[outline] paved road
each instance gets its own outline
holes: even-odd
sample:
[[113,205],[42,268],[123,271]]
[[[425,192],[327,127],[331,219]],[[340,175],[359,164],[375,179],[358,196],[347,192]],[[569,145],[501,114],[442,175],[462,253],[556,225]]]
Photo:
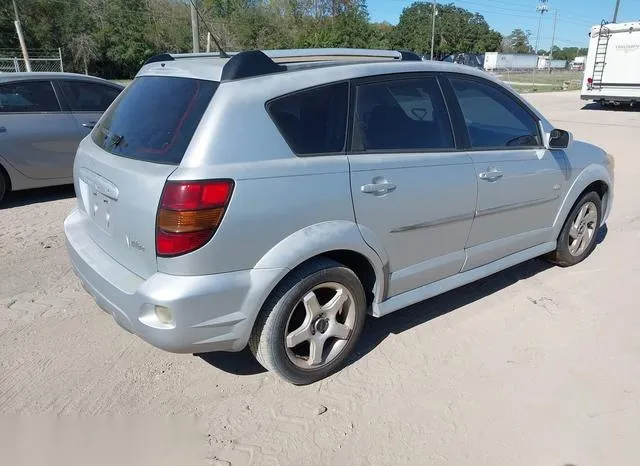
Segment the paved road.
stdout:
[[637,141],[640,130],[640,113],[584,108],[576,93],[552,93],[529,96],[558,126],[573,131],[577,137],[601,145],[616,156],[616,203],[602,242],[587,261],[572,269],[551,268],[535,260],[391,316],[369,321],[357,354],[348,368],[326,381],[307,387],[295,388],[262,371],[245,353],[200,357],[162,353],[120,329],[92,303],[71,273],[63,245],[62,219],[75,203],[69,188],[15,195],[0,213],[0,434],[12,464],[114,464],[113,455],[147,454],[138,464],[388,464],[550,466],[640,465],[640,316],[637,291],[640,284],[640,160]]

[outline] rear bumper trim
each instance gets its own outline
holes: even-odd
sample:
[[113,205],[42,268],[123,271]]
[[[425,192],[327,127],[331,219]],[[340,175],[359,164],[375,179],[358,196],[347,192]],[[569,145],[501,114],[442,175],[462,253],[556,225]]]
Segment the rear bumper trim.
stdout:
[[[145,280],[132,273],[106,253],[87,235],[84,223],[88,220],[85,214],[76,209],[67,218],[64,225],[68,252],[74,271],[81,281],[83,286],[101,308],[113,317],[120,326],[154,346],[167,351],[179,353],[200,353],[214,351],[240,351],[246,346],[255,318],[268,293],[283,274],[283,269],[257,269],[202,276],[178,276],[156,273]],[[170,328],[149,324],[148,306],[163,306],[170,309],[175,322]]]

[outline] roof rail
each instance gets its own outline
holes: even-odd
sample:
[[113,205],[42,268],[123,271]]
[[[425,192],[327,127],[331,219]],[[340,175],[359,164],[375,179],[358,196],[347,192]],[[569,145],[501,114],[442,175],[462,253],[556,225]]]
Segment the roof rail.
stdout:
[[[229,80],[245,78],[284,71],[287,69],[279,64],[316,61],[334,61],[346,59],[371,60],[387,59],[402,61],[419,61],[423,60],[416,54],[409,51],[382,50],[347,48],[311,48],[307,49],[288,49],[258,50],[239,52],[228,52],[229,58],[222,71],[222,80]],[[189,53],[171,54],[165,53],[156,55],[147,60],[145,64],[191,58],[223,58],[220,53]]]
[[[409,51],[382,50],[370,49],[344,48],[309,48],[305,49],[266,49],[261,51],[271,59],[278,59],[278,61],[288,61],[287,58],[295,62],[297,58],[312,61],[315,59],[328,59],[347,58],[378,59],[383,58],[407,61],[417,61],[422,59],[416,54]],[[216,58],[221,58],[220,52],[208,52],[206,53],[179,53],[173,54],[163,53],[152,57],[145,63],[150,63],[185,58],[201,58],[205,57]],[[229,55],[236,55],[243,52],[228,52]]]

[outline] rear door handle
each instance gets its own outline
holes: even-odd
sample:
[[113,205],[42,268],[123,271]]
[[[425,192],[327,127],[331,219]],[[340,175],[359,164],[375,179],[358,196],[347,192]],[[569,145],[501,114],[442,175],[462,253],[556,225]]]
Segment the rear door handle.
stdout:
[[497,169],[493,169],[486,172],[482,172],[479,174],[479,178],[486,181],[495,181],[503,177],[503,173]]
[[387,181],[383,182],[361,185],[361,192],[369,194],[380,195],[386,194],[392,192],[396,189],[396,185]]
[[6,133],[7,131],[6,127],[2,126],[0,128],[0,133]]
[[96,123],[95,121],[91,121],[91,122],[82,123],[82,126],[89,129],[93,129],[95,127]]

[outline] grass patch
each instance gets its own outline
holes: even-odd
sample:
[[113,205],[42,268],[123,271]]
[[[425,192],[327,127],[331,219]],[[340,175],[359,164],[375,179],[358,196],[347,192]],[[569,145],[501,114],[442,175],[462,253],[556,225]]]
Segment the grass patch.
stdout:
[[498,77],[510,85],[519,92],[550,92],[566,90],[578,90],[582,87],[583,72],[579,71],[557,70],[550,73],[545,70],[539,70],[534,73],[532,71],[522,72],[503,72],[498,74]]

